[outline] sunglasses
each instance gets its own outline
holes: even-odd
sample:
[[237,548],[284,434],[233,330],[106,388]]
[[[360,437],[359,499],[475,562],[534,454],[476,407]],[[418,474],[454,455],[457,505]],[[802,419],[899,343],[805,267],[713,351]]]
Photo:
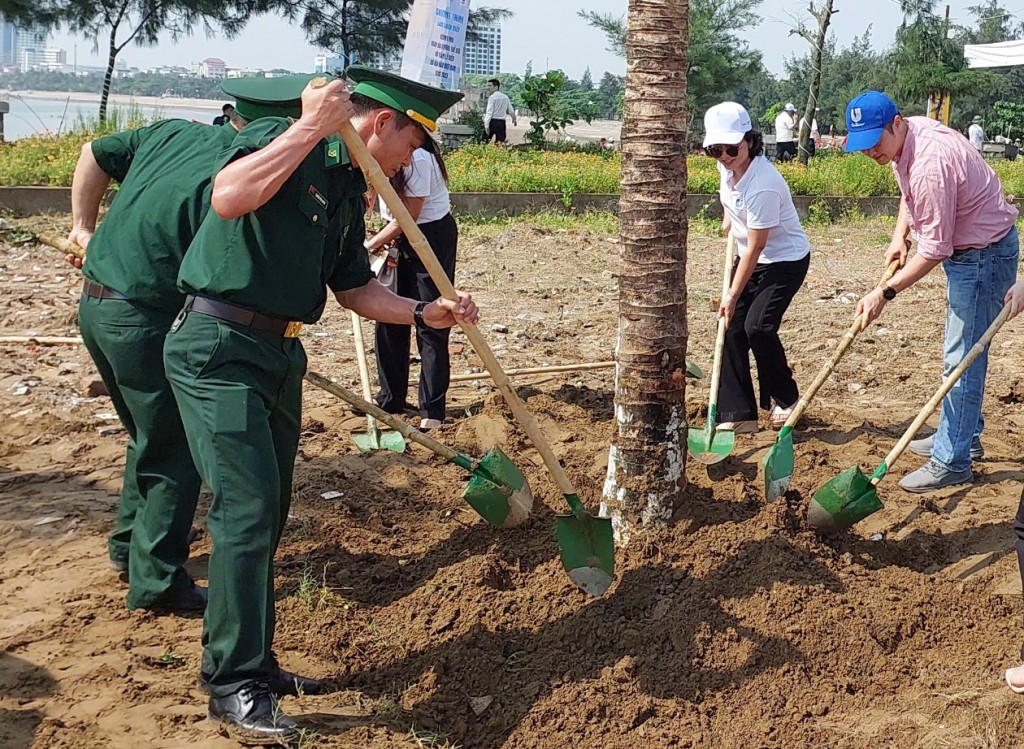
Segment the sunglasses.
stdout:
[[731,158],[738,157],[740,147],[738,143],[737,145],[714,145],[704,147],[704,151],[707,156],[717,159],[726,155]]

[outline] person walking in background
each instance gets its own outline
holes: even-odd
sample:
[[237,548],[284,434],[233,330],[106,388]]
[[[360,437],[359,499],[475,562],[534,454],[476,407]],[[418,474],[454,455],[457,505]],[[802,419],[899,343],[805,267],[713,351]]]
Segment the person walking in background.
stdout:
[[500,90],[500,80],[491,78],[487,83],[489,95],[484,116],[484,127],[488,143],[493,138],[496,144],[506,143],[507,138],[507,120],[511,118],[513,125],[517,125],[517,118],[509,97]]
[[784,108],[777,116],[775,120],[776,154],[776,160],[785,162],[794,159],[797,152],[796,148],[795,131],[797,120],[797,111],[794,103],[787,103]]
[[982,118],[977,115],[973,117],[972,123],[968,129],[968,138],[971,144],[978,152],[983,154],[983,149],[985,138],[985,134],[982,125]]
[[[434,251],[449,280],[454,282],[458,233],[457,223],[451,213],[446,169],[436,141],[428,136],[423,147],[414,151],[412,163],[390,180]],[[440,426],[445,417],[446,394],[450,383],[449,330],[417,327],[416,336],[421,365],[418,398],[421,430],[426,431]],[[377,404],[388,413],[399,413],[405,408],[409,383],[410,326],[402,324],[376,323],[375,345],[380,391],[376,398]],[[397,241],[397,295],[428,302],[441,295],[399,224],[380,200],[381,215],[390,222],[365,244],[369,250],[377,250]]]
[[[958,364],[998,315],[1016,275],[1019,247],[1015,222],[1019,212],[1005,200],[1002,184],[977,150],[954,130],[926,117],[902,117],[892,99],[880,91],[867,91],[849,102],[846,114],[849,133],[845,151],[860,151],[879,164],[891,164],[902,196],[896,228],[883,262],[886,266],[898,258],[903,267],[886,285],[865,295],[857,305],[856,314],[864,313],[864,327],[881,314],[886,304],[941,264],[947,275],[947,304],[944,349],[944,376]],[[982,405],[988,362],[987,349],[967,370],[942,401],[938,430],[933,436],[911,441],[909,450],[929,458],[922,467],[901,479],[900,486],[907,491],[921,493],[972,482],[971,461],[984,455],[980,439],[984,424]],[[918,242],[918,252],[907,261],[911,233]]]
[[229,123],[235,112],[235,108],[231,103],[223,105],[222,110],[222,114],[214,118],[212,123],[215,127]]
[[[757,432],[758,405],[767,410],[775,403],[771,416],[773,426],[783,426],[798,400],[798,390],[778,333],[784,315],[806,275],[809,265],[810,244],[801,226],[787,183],[763,154],[762,135],[754,130],[748,112],[736,102],[724,102],[709,109],[705,115],[705,153],[719,162],[720,198],[725,214],[722,230],[734,238],[738,257],[730,288],[721,302],[717,316],[728,321],[722,367],[718,429],[744,433]],[[755,400],[749,358],[752,350],[757,367],[760,393],[760,400]]]
[[[820,137],[820,133],[818,127],[816,116],[811,121],[809,137],[807,148],[809,157],[815,156],[817,142]],[[795,135],[797,143],[799,143],[800,134],[805,126],[806,121],[806,117],[801,117]],[[815,111],[820,111],[817,107]]]

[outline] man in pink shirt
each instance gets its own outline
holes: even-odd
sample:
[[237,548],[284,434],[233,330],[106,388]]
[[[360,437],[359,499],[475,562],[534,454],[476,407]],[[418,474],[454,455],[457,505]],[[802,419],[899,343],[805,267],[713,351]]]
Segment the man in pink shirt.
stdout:
[[[869,91],[850,101],[846,114],[849,133],[845,151],[861,151],[880,164],[891,163],[902,195],[897,225],[885,257],[886,266],[898,257],[903,267],[884,287],[871,291],[858,302],[857,313],[864,313],[865,326],[879,316],[888,302],[941,264],[947,275],[947,314],[944,347],[944,374],[951,372],[1001,311],[1004,299],[1016,276],[1019,248],[1015,223],[1018,211],[1006,201],[998,178],[970,142],[953,130],[925,117],[902,117],[893,101],[881,92]],[[971,461],[984,455],[980,437],[984,424],[981,409],[988,361],[987,352],[978,358],[943,400],[936,435],[910,442],[910,450],[930,458],[922,467],[904,477],[899,486],[908,491],[921,493],[972,482]],[[918,252],[907,261],[910,234],[918,241]]]

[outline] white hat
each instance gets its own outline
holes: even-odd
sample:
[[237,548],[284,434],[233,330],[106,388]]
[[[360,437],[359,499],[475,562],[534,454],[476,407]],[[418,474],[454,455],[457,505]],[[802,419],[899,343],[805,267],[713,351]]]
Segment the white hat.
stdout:
[[798,112],[794,104],[790,102],[785,104],[785,108],[784,106],[785,111],[793,113],[794,113]]
[[749,132],[752,128],[750,116],[743,106],[734,102],[724,102],[710,108],[704,116],[705,136],[703,146],[707,146],[715,144],[736,145],[743,139],[745,133]]

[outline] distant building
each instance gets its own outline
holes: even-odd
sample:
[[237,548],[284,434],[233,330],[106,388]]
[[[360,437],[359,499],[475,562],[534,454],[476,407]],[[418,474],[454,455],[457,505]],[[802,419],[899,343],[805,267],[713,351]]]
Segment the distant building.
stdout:
[[226,77],[230,79],[263,76],[263,69],[238,68],[235,69],[228,69],[227,72]]
[[194,66],[194,72],[198,77],[205,78],[222,79],[226,77],[227,69],[225,62],[221,59],[212,57],[206,59]]
[[0,66],[14,65],[17,61],[16,40],[16,28],[13,23],[6,20],[2,14],[0,14]]
[[329,53],[322,53],[314,56],[314,73],[332,75],[345,69],[344,60],[341,56],[333,55]]
[[33,49],[27,48],[20,50],[18,64],[21,72],[27,72],[31,70],[42,70],[56,72],[63,72],[66,65],[66,50],[58,48],[47,48]]
[[478,33],[481,41],[467,41],[464,49],[463,74],[482,75],[495,75],[501,70],[501,30],[500,26],[481,28]]

